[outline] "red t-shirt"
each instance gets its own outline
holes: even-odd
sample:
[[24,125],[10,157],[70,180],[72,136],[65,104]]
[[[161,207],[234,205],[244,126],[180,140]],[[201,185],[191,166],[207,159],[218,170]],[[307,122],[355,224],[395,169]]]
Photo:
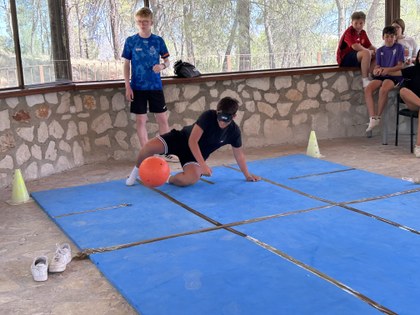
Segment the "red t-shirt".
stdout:
[[340,65],[343,59],[347,54],[353,50],[351,45],[358,43],[362,45],[363,47],[368,48],[372,45],[364,29],[359,33],[352,27],[354,26],[349,26],[345,31],[341,37],[339,43],[336,55],[337,63]]

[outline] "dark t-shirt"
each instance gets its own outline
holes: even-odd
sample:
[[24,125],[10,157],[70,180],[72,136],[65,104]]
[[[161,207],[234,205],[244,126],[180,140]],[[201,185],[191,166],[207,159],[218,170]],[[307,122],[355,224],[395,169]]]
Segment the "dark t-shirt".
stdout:
[[413,66],[407,67],[401,70],[403,76],[405,80],[404,85],[406,87],[412,91],[419,97],[420,97],[420,65],[417,65]]
[[[217,112],[214,110],[207,110],[201,114],[196,123],[203,131],[203,133],[199,141],[199,146],[204,159],[207,159],[211,153],[223,146],[229,144],[236,148],[242,147],[241,134],[240,129],[233,120],[225,129],[220,128],[217,119]],[[190,125],[183,128],[181,131],[188,139],[190,135],[194,125]]]

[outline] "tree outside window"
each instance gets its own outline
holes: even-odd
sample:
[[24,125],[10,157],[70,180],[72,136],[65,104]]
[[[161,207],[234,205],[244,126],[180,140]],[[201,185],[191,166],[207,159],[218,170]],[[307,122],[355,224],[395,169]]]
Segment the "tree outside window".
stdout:
[[[335,51],[340,35],[350,24],[350,15],[355,11],[364,11],[367,15],[366,31],[375,46],[382,45],[381,35],[385,19],[385,0],[336,0],[310,1],[291,0],[287,1],[269,0],[148,0],[149,5],[154,13],[153,33],[163,37],[170,51],[172,64],[179,59],[193,63],[203,73],[211,73],[307,67],[330,65],[335,65]],[[64,79],[57,75],[58,62],[70,65],[68,78],[77,82],[84,81],[123,80],[121,53],[126,38],[137,32],[134,22],[134,13],[144,5],[143,0],[60,0],[66,20],[68,46],[54,46],[57,36],[54,20],[50,23],[48,3],[54,0],[15,0],[18,8],[18,22],[25,84],[46,83]],[[0,5],[3,26],[0,31],[0,89],[17,85],[12,33],[10,22],[9,1],[1,0]],[[411,10],[407,11],[407,29],[412,34],[418,34],[414,12],[418,12],[419,0],[402,0]],[[173,76],[172,68],[167,68],[162,75]],[[67,49],[67,54],[57,54],[57,49]]]

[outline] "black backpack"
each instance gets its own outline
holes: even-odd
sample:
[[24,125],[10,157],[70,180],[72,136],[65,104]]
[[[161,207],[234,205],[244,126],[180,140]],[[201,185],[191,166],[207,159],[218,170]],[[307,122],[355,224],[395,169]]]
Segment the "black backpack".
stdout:
[[178,77],[187,78],[197,77],[201,75],[201,73],[197,70],[195,66],[190,63],[186,62],[181,61],[183,60],[179,60],[174,63],[174,72]]

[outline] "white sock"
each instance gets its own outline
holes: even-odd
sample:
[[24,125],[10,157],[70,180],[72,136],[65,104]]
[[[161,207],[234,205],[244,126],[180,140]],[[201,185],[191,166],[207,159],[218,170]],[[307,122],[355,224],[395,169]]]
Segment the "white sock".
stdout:
[[132,171],[130,175],[130,177],[132,176],[137,177],[139,173],[139,168],[136,166],[135,166]]
[[366,87],[370,82],[370,80],[366,77],[367,78],[362,78],[362,83],[363,87]]
[[135,185],[134,184],[138,176],[139,169],[136,165],[131,172],[129,176],[126,181],[126,185],[129,186]]

